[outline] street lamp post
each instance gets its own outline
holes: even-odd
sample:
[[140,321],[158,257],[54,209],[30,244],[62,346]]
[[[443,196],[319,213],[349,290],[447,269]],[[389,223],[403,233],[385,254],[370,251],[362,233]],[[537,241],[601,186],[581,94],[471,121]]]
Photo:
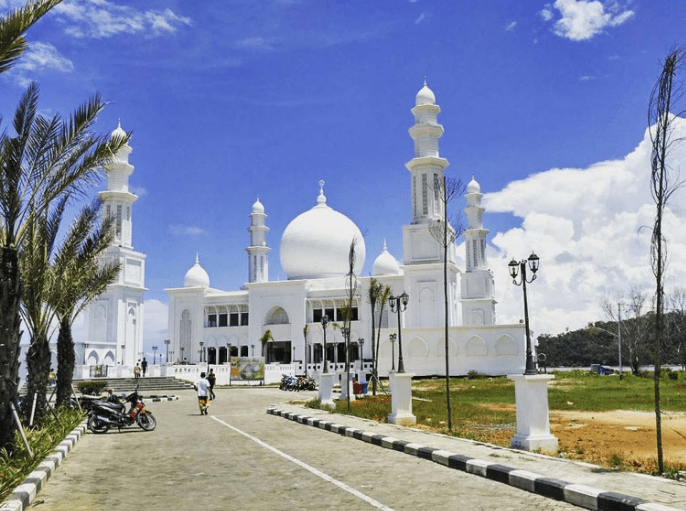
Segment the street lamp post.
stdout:
[[180,347],[181,355],[181,363],[183,363],[185,361],[184,356],[184,349],[186,349],[182,346]]
[[398,325],[398,340],[399,350],[398,369],[398,373],[405,373],[402,349],[401,324],[401,313],[407,309],[407,305],[409,301],[409,296],[405,291],[399,296],[391,296],[389,299],[390,306],[393,313],[397,313]]
[[359,351],[358,355],[360,360],[360,373],[364,373],[364,368],[363,364],[364,364],[363,350],[363,346],[365,341],[364,338],[359,338],[358,341],[359,347]]
[[395,371],[395,350],[394,348],[397,335],[398,334],[392,333],[394,334],[390,334],[389,338],[391,343],[392,349],[392,366],[391,371]]
[[201,364],[204,360],[203,353],[204,355],[204,342],[202,341],[199,342],[200,348],[199,352],[200,358],[200,362]]
[[166,363],[169,363],[169,351],[170,339],[165,339],[164,342],[166,346]]
[[156,363],[156,352],[158,348],[158,346],[152,346],[152,347],[154,354],[153,365],[157,364]]
[[[526,336],[526,358],[525,375],[533,375],[537,374],[536,362],[533,356],[531,342],[529,325],[527,293],[526,284],[531,283],[537,278],[536,274],[539,268],[539,258],[536,254],[532,252],[528,259],[518,262],[514,259],[508,264],[510,275],[513,279],[513,283],[518,286],[521,285],[523,289],[524,313]],[[527,264],[531,272],[531,278],[527,280],[526,272]],[[517,276],[521,276],[521,281],[517,282]]]
[[328,373],[327,349],[326,336],[326,328],[329,322],[328,315],[324,315],[321,320],[323,331],[323,356],[324,358],[323,373]]

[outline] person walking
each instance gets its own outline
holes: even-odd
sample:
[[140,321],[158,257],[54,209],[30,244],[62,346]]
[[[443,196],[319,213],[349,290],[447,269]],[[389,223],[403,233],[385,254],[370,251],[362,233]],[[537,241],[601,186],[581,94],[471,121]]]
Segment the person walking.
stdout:
[[141,373],[141,368],[138,362],[134,368],[134,375],[137,382],[140,377]]
[[214,387],[216,382],[216,377],[213,371],[213,369],[210,369],[208,376],[207,374],[207,379],[209,383],[209,399],[212,400],[216,399],[216,396],[213,390]]
[[208,402],[210,384],[206,377],[205,372],[201,372],[200,379],[195,382],[193,386],[197,392],[198,398],[198,403],[200,410],[201,415],[208,415],[209,400]]
[[148,364],[146,358],[143,358],[143,360],[141,364],[142,374],[143,377],[145,377]]

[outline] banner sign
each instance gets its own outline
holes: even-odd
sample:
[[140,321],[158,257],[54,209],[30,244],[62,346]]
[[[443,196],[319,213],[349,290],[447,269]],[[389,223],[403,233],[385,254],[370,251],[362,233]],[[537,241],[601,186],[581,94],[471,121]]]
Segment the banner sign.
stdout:
[[264,357],[231,357],[231,380],[263,380],[265,372],[264,365]]

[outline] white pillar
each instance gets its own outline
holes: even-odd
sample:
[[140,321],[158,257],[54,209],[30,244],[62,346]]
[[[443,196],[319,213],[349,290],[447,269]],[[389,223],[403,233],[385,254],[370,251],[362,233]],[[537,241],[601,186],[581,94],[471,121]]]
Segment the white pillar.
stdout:
[[390,390],[392,398],[392,412],[388,417],[388,423],[407,426],[416,424],[416,418],[412,413],[412,373],[402,373],[392,372],[389,374],[390,386]]
[[335,404],[332,397],[333,393],[333,383],[334,373],[321,373],[319,376],[319,400],[321,405],[330,407],[335,408]]
[[558,439],[550,433],[548,394],[548,382],[553,379],[555,375],[525,375],[508,375],[508,378],[515,382],[517,434],[511,438],[511,447],[530,451],[539,450],[546,452],[555,452],[558,447]]

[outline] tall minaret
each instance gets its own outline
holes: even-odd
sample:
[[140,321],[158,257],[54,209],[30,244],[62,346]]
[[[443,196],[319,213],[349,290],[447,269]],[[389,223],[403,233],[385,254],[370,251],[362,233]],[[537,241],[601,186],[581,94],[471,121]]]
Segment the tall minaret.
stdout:
[[487,268],[486,249],[486,237],[489,231],[483,228],[482,220],[485,209],[481,204],[482,196],[479,185],[473,177],[466,189],[465,198],[467,205],[464,211],[467,218],[467,228],[464,232],[466,258],[466,271],[462,276],[461,294],[463,325],[495,325],[495,315],[494,282],[492,272]]
[[[145,280],[145,254],[133,250],[132,239],[132,206],[138,197],[130,192],[128,181],[134,167],[127,161],[132,149],[127,143],[114,156],[111,162],[104,167],[107,177],[107,190],[97,193],[102,205],[103,215],[114,216],[114,240],[101,257],[106,260],[118,261],[121,268],[116,280],[108,286],[105,292],[89,304],[87,312],[88,324],[87,341],[83,343],[85,365],[96,365],[120,366],[126,370],[132,368],[143,355],[143,331]],[[112,133],[112,136],[127,136],[120,124]]]
[[270,229],[264,224],[267,216],[264,212],[264,207],[258,198],[252,207],[251,220],[251,224],[248,230],[250,233],[250,245],[247,249],[249,260],[249,282],[268,282],[268,255],[271,249],[267,246],[266,239],[266,234]]
[[[411,175],[412,223],[403,227],[403,252],[405,264],[442,261],[442,250],[429,231],[431,223],[444,218],[444,204],[439,195],[448,161],[439,155],[438,140],[443,134],[443,126],[436,120],[441,108],[435,104],[435,96],[425,82],[417,94],[415,107],[411,109],[416,123],[409,129],[409,133],[414,142],[415,157],[405,164]],[[450,250],[449,258],[452,262],[454,250]]]
[[[127,161],[132,149],[127,143],[117,152],[112,160],[105,168],[107,175],[107,190],[99,192],[98,195],[102,203],[104,214],[109,217],[116,216],[115,227],[114,244],[127,248],[132,248],[132,222],[131,218],[132,204],[139,198],[128,190],[128,179],[135,168]],[[112,136],[127,136],[120,124],[112,133]]]

